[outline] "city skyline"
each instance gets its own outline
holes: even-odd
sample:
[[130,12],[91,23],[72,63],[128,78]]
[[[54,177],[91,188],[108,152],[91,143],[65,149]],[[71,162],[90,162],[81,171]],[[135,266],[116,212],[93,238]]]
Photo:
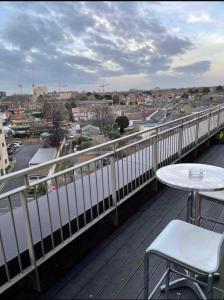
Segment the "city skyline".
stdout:
[[109,2],[2,2],[0,11],[1,23],[0,38],[1,42],[0,53],[0,80],[1,90],[6,90],[8,95],[18,91],[18,85],[23,84],[25,92],[31,92],[33,77],[36,85],[47,85],[50,90],[55,90],[58,84],[67,84],[67,90],[98,90],[103,81],[107,83],[106,90],[151,89],[157,86],[162,88],[215,85],[222,84],[223,67],[221,63],[224,46],[224,35],[222,31],[224,23],[223,12],[224,4],[220,2],[141,2],[137,1],[129,2]]

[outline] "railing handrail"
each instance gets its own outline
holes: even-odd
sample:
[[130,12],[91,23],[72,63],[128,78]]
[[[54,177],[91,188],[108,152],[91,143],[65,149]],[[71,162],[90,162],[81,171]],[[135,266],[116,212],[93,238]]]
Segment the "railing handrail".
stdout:
[[[79,156],[80,155],[94,151],[101,148],[113,145],[115,145],[120,142],[124,141],[149,132],[155,130],[157,130],[162,127],[170,125],[174,123],[182,121],[182,125],[184,120],[189,118],[196,117],[196,118],[201,116],[199,115],[205,116],[207,112],[211,112],[212,109],[214,112],[219,110],[224,105],[219,105],[207,109],[193,115],[192,114],[187,116],[164,123],[154,127],[131,134],[127,136],[122,137],[115,140],[111,141],[88,148],[75,153],[72,153],[62,157],[48,161],[49,162],[38,164],[40,165],[25,168],[0,177],[0,183],[9,180],[26,175],[43,168],[49,167],[55,164],[60,163]],[[79,167],[79,164],[76,166]]]

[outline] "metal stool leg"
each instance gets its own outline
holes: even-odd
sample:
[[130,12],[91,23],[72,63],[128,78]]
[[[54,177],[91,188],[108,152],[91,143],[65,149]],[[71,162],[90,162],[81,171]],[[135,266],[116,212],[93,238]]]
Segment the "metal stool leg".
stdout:
[[170,274],[170,262],[168,260],[166,261],[167,273],[166,277],[165,286],[166,298],[169,299],[169,288]]
[[214,275],[210,274],[208,276],[208,282],[207,280],[208,285],[208,289],[207,287],[208,293],[208,300],[212,300],[213,298],[213,276]]
[[149,256],[147,252],[144,257],[144,299],[148,299],[148,294],[149,286],[148,288],[149,282],[149,259],[148,255]]
[[186,221],[189,223],[191,223],[192,215],[192,195],[193,194],[189,193],[187,201],[187,212]]

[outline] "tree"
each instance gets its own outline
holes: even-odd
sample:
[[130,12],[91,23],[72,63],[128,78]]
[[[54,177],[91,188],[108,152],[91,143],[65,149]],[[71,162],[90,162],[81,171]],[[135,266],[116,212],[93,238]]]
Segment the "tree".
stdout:
[[216,91],[223,91],[223,86],[220,85],[216,87]]
[[114,95],[112,96],[113,104],[119,104],[120,99],[118,95]]
[[74,116],[72,112],[72,108],[71,104],[67,102],[65,105],[65,107],[69,112],[69,116],[70,122],[74,122]]
[[50,121],[52,122],[52,127],[49,138],[49,143],[51,146],[58,147],[60,146],[60,143],[63,139],[65,135],[66,131],[63,127],[62,123],[63,121],[66,110],[64,105],[60,103],[51,102],[49,103],[45,102],[43,108],[43,113],[45,117],[46,118]]
[[57,147],[59,147],[61,142],[65,135],[65,133],[63,129],[62,130],[63,113],[60,109],[60,107],[53,106],[52,115],[52,126],[53,124],[52,131],[53,135],[52,136],[52,144],[56,146]]
[[202,92],[202,93],[207,94],[211,91],[210,90],[208,87],[203,87]]
[[124,116],[118,116],[115,121],[118,125],[120,128],[120,133],[123,134],[124,132],[124,128],[128,127],[129,123],[129,121],[128,117]]
[[100,127],[101,131],[102,132],[103,132],[103,128],[107,125],[113,123],[114,118],[113,113],[111,107],[112,106],[104,105],[95,105],[92,110],[94,117],[93,115],[92,123],[97,126]]
[[188,94],[184,92],[182,96],[180,97],[183,99],[188,99],[189,95]]

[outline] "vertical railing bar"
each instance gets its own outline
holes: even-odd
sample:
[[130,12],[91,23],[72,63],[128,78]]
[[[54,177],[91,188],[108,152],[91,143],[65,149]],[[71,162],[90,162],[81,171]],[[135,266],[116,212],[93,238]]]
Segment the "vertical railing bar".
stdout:
[[[144,150],[146,160],[145,158],[145,176],[147,182],[148,179],[148,171],[149,167],[148,160],[148,150],[147,152],[148,146],[147,148],[148,141],[146,141],[145,144],[145,149],[144,147],[145,152]],[[149,138],[148,140],[150,140]]]
[[131,153],[130,157],[131,163],[131,193],[133,189],[133,168],[132,163],[133,163],[132,159],[133,155],[133,149],[132,151],[133,147],[131,147]]
[[119,165],[118,152],[114,152],[115,162],[114,160],[115,168],[115,175],[116,173],[116,168],[117,170],[117,176],[116,185],[116,189],[118,196],[118,200],[119,202],[121,198],[120,195],[120,170]]
[[150,169],[153,169],[153,142],[152,144],[153,140],[154,139],[149,139],[149,163],[148,174],[148,178],[152,178],[151,177]]
[[37,196],[36,185],[34,187],[35,200],[37,209],[37,213],[39,226],[40,234],[41,242],[41,246],[43,257],[45,257],[45,253],[43,239],[42,227],[41,222],[39,207],[38,198]]
[[171,135],[172,131],[171,133],[172,128],[168,133],[168,138],[169,142],[168,145],[169,143],[168,152],[168,164],[170,164],[171,163],[172,149],[171,139]]
[[101,173],[102,187],[103,201],[103,212],[105,212],[105,197],[106,199],[105,194],[104,184],[103,169],[103,161],[101,158]]
[[127,183],[127,196],[129,193],[129,177],[128,174],[129,176],[128,169],[128,152],[127,154],[128,150],[127,149],[125,153],[126,157],[126,169]]
[[147,153],[148,155],[147,150],[147,140],[144,144],[144,151],[143,149],[145,161],[144,166],[144,181],[147,181],[147,174],[148,162],[148,158]]
[[109,175],[110,174],[109,171],[108,161],[107,164],[107,176],[108,190],[108,206],[110,209],[111,205],[110,196],[110,191],[111,193],[112,195],[112,191],[110,189],[110,184]]
[[58,206],[59,214],[60,230],[61,240],[63,244],[64,241],[63,232],[62,223],[61,214],[61,210],[59,196],[58,188],[57,177],[55,177],[55,182],[56,188],[57,198]]
[[115,207],[115,213],[113,217],[113,223],[116,225],[118,225],[118,217],[117,204],[118,200],[117,200],[116,183],[116,168],[115,163],[116,155],[115,157],[116,151],[116,144],[113,144],[113,154],[110,159],[111,173],[111,178],[112,196],[112,206]]
[[74,171],[72,171],[73,184],[74,190],[75,201],[76,211],[76,221],[77,229],[78,231],[80,227],[79,226],[79,222],[78,207],[77,193],[76,188],[76,180]]
[[90,175],[91,177],[90,170],[90,164],[88,164],[88,174],[89,188],[89,193],[90,199],[91,211],[90,209],[91,220],[93,220],[93,211],[92,196],[91,182]]
[[123,151],[121,151],[122,163],[121,161],[122,165],[122,174],[123,188],[123,199],[125,195],[125,190],[124,185],[125,187],[124,178],[124,170],[123,155]]
[[83,175],[82,167],[80,167],[81,185],[82,183],[82,196],[83,200],[84,214],[83,212],[84,220],[84,225],[88,224],[87,223],[86,218],[86,212],[85,199],[84,190]]
[[140,185],[141,180],[140,182],[141,173],[141,171],[140,167],[141,169],[140,155],[140,144],[139,142],[137,149],[138,147],[138,177],[139,181],[138,179],[139,185],[140,187],[141,183]]
[[167,153],[165,155],[166,159],[165,160],[167,166],[169,163],[169,152],[170,148],[169,139],[169,131],[167,131],[165,135],[165,146],[164,144],[165,149],[164,149],[165,151],[163,152]]
[[3,256],[4,264],[6,272],[7,278],[9,282],[11,281],[10,274],[7,261],[4,248],[2,236],[1,231],[0,232],[0,240],[1,248]]
[[14,216],[13,209],[11,201],[11,197],[9,196],[8,198],[9,202],[10,212],[12,220],[14,234],[16,243],[16,247],[18,256],[18,261],[21,274],[22,272],[23,274],[23,270],[21,258],[19,248],[19,244],[18,240],[17,233],[16,229]]
[[71,238],[72,236],[71,222],[70,207],[69,201],[68,190],[67,179],[66,175],[67,173],[64,174],[65,180],[66,195],[67,203],[68,214],[69,222],[69,232]]
[[142,184],[145,180],[145,176],[144,172],[145,164],[145,158],[143,150],[144,150],[144,143],[142,143],[142,152],[141,150],[142,158]]
[[96,162],[94,162],[95,168],[95,176],[96,188],[96,192],[97,206],[97,216],[101,215],[100,214],[99,207],[99,199],[98,184],[97,173]]
[[137,169],[136,162],[136,155],[137,149],[136,151],[137,146],[135,144],[135,190],[137,187],[137,182],[136,175],[137,177],[136,172],[136,167]]
[[48,190],[47,181],[45,181],[46,194],[47,198],[48,211],[50,224],[51,236],[52,247],[53,249],[55,248],[53,234],[53,228],[52,223],[51,212],[49,200],[49,195]]
[[[25,192],[20,192],[21,202],[22,207],[24,216],[27,241],[29,253],[30,261],[33,266],[34,266],[35,272],[36,277],[37,289],[39,292],[41,290],[39,276],[37,267],[36,258],[33,240],[33,236],[32,231],[31,224],[28,207],[27,202],[26,192],[24,191]],[[28,180],[26,177],[26,182],[27,184]],[[28,185],[27,188],[29,187]]]

